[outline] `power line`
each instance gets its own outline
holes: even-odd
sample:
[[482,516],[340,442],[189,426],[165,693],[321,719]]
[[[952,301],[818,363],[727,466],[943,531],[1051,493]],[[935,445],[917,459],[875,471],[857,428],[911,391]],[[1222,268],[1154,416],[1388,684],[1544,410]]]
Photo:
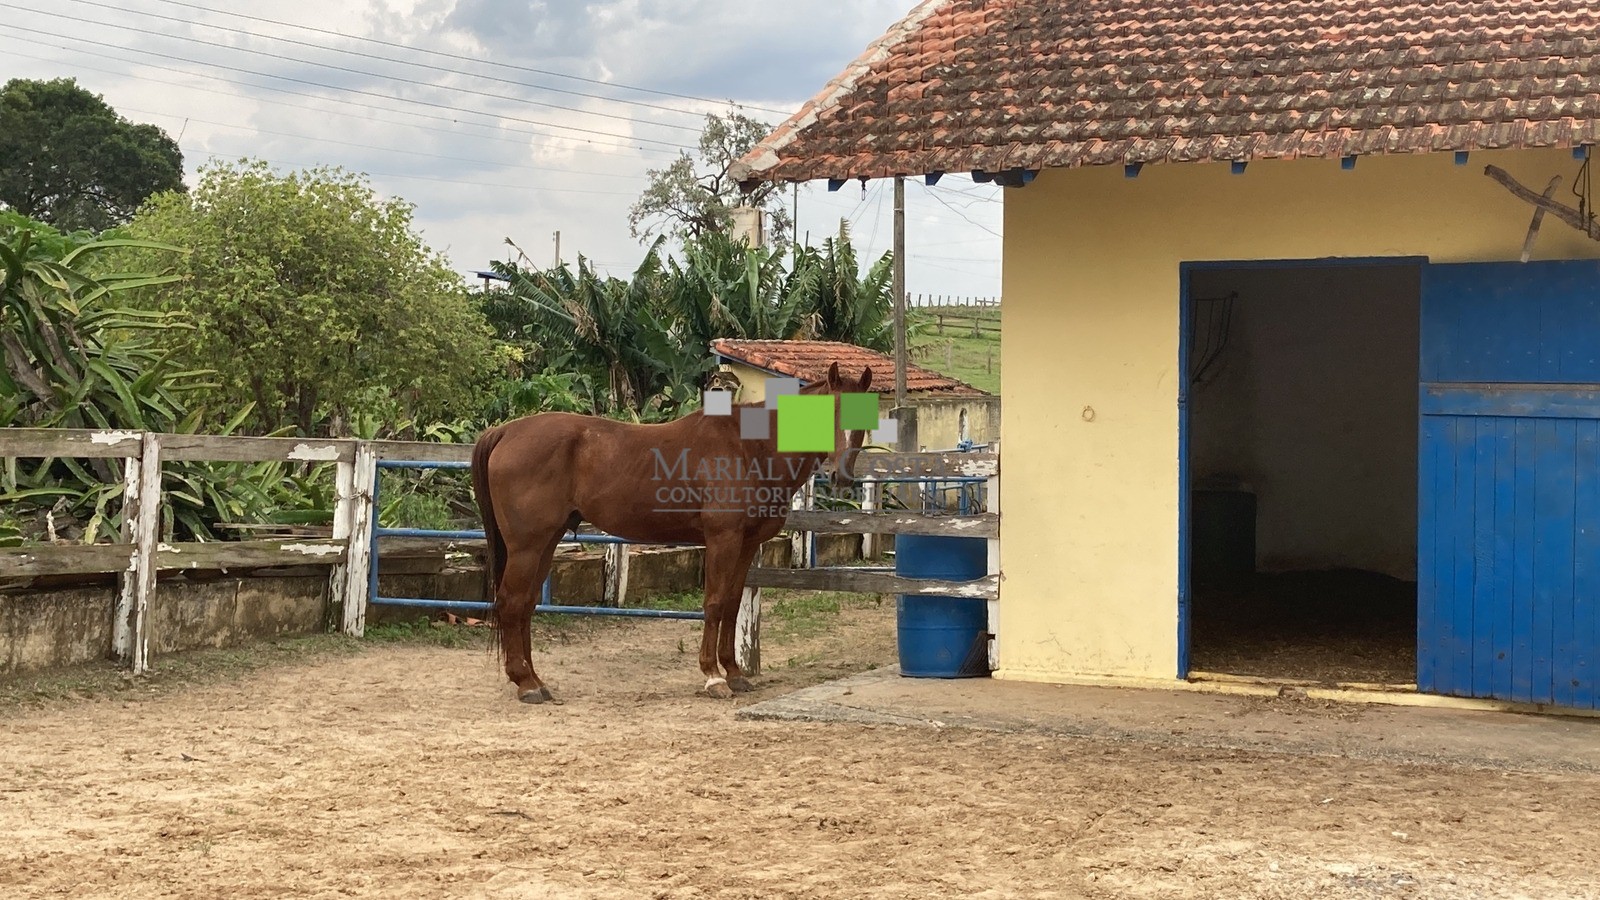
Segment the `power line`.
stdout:
[[[139,34],[168,38],[236,52],[241,52],[411,85],[453,91],[493,99],[533,105],[557,110],[618,120],[641,125],[699,133],[699,128],[650,121],[617,114],[589,110],[536,100],[425,81],[322,62],[182,35],[164,33],[134,26],[77,17],[63,13],[34,10],[61,19],[129,31]],[[92,6],[217,29],[270,40],[287,40],[204,23],[192,23],[172,17],[132,10],[126,10],[89,0],[76,0]],[[352,52],[291,40],[290,42],[334,53]],[[387,62],[408,65],[424,65],[367,54],[353,53]],[[472,74],[430,66],[423,67],[464,75]],[[0,3],[0,7],[28,10],[23,7]]]
[[[344,87],[283,75],[277,75],[216,63],[209,63],[180,56],[135,48],[124,48],[136,53],[260,77],[274,79],[358,95],[446,110],[461,111],[452,105],[412,98],[397,97],[357,88]],[[552,128],[626,140],[657,144],[678,149],[693,149],[688,145],[642,137],[635,137],[576,126],[561,125],[504,114],[470,111],[478,115],[491,116],[543,128]],[[58,37],[54,33],[3,22],[0,27],[50,37]],[[69,35],[69,40],[116,49],[123,49],[114,44]],[[0,7],[21,9],[10,4],[0,3]]]
[[[421,175],[377,172],[362,170],[358,173],[368,177],[424,181],[459,185],[554,193],[568,193],[613,196],[636,196],[630,192],[608,191],[568,188],[552,188],[523,184],[483,182]],[[255,157],[269,164],[301,169],[318,167],[324,164],[296,162]],[[190,148],[190,152],[204,153],[209,160],[229,161],[233,157],[227,157],[198,148]]]
[[[543,69],[479,59],[467,55],[409,46],[376,38],[348,35],[321,28],[222,10],[177,0],[156,0],[170,5],[312,32],[348,40],[354,40],[439,57],[493,66],[504,69],[567,79],[601,86],[720,105],[726,101],[620,83],[615,83]],[[789,111],[744,104],[743,108],[785,116],[791,115]],[[617,102],[632,102],[618,99]]]
[[[77,2],[114,11],[150,17],[184,24],[197,25],[255,38],[292,44],[309,48],[404,65],[450,74],[456,74],[516,86],[656,110],[681,115],[701,116],[699,112],[663,105],[532,83],[480,73],[350,49],[333,47],[322,44],[185,18],[164,15],[150,11],[129,9],[93,0],[75,0]],[[347,39],[361,39],[333,32],[322,32]],[[497,65],[487,60],[472,60],[483,65]],[[417,48],[406,48],[401,45],[392,45],[403,49],[425,52]],[[233,13],[249,20],[256,17]]]
[[643,179],[643,175],[581,171],[427,153],[308,135],[264,129],[259,127],[212,121],[183,114],[161,112],[120,106],[119,111],[181,119],[185,121],[296,139],[332,144],[389,153],[396,153],[440,160],[471,163],[500,168],[600,177],[609,177]]
[[1002,237],[1001,233],[995,231],[987,226],[975,221],[967,216],[964,212],[947,202],[937,192],[929,192],[927,195],[931,197],[949,209],[961,218],[970,224],[997,237]]
[[[464,121],[410,110],[392,109],[359,102],[262,85],[258,89],[352,106],[359,108],[444,122],[463,127],[502,131],[534,137],[544,137],[541,133],[494,124]],[[307,106],[263,97],[245,97],[239,93],[220,90],[132,73],[127,73],[74,62],[74,68],[212,94],[236,100],[247,99],[251,102],[279,106],[303,112],[310,110]],[[338,116],[362,121],[389,124],[455,137],[470,137],[474,140],[491,140],[526,146],[526,141],[493,134],[464,135],[457,131],[391,119],[359,115],[338,110],[317,109],[316,114]],[[123,58],[58,44],[28,40],[28,46],[42,45],[69,52],[197,77],[207,77],[186,70]],[[10,56],[54,63],[59,60],[18,51],[8,51]],[[640,152],[665,154],[671,152],[650,148],[591,144],[591,148],[619,146]],[[20,37],[0,34],[0,39],[22,41]]]

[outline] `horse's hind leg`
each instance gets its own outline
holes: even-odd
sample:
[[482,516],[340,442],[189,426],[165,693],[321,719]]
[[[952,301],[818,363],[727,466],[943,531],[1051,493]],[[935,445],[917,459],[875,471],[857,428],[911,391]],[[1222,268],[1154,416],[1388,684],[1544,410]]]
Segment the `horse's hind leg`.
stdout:
[[[707,678],[705,689],[709,696],[719,699],[730,699],[736,690],[750,690],[751,686],[734,660],[733,646],[740,595],[746,572],[760,544],[747,549],[741,533],[730,533],[721,535],[708,535],[706,540],[704,622],[699,660],[702,672]],[[724,671],[717,669],[720,660]]]
[[499,583],[497,611],[506,675],[516,685],[519,699],[526,703],[541,703],[555,698],[535,672],[531,656],[531,619],[563,531],[553,530],[542,543],[531,541],[519,548],[508,548],[506,569]]

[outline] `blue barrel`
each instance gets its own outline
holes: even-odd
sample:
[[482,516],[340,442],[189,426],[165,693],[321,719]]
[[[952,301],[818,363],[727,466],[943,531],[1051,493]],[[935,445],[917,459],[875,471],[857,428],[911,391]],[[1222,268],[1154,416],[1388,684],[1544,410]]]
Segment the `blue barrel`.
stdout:
[[[897,641],[901,674],[910,677],[952,678],[987,676],[987,602],[982,599],[948,596],[901,595],[897,596]],[[978,538],[908,535],[895,535],[895,573],[901,577],[965,581],[981,578],[987,574],[987,540]]]

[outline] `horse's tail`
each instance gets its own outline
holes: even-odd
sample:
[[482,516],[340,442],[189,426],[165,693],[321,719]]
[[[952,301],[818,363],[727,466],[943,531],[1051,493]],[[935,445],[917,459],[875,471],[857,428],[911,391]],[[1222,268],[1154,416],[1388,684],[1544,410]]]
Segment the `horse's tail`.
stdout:
[[486,428],[475,443],[471,458],[471,471],[474,496],[482,517],[487,546],[486,561],[487,591],[492,606],[489,617],[491,626],[497,626],[499,600],[498,587],[504,572],[506,561],[506,547],[496,520],[490,490],[488,464],[490,456],[503,436],[503,430],[497,426]]

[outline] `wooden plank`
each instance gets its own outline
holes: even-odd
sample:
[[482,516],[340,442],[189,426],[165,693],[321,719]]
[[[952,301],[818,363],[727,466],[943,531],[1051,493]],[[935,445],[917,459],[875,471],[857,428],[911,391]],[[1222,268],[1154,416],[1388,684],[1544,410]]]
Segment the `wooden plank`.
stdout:
[[131,552],[135,541],[135,525],[139,517],[140,492],[142,485],[140,458],[134,457],[124,460],[124,491],[121,501],[121,540],[130,546],[130,557],[119,579],[119,595],[113,614],[113,656],[119,660],[132,661],[132,612],[135,602],[138,580],[138,570]]
[[1513,565],[1513,596],[1514,600],[1512,700],[1529,703],[1533,693],[1533,609],[1534,605],[1536,529],[1536,484],[1534,460],[1537,448],[1537,423],[1529,418],[1515,423],[1516,441],[1515,505],[1516,511],[1516,554]]
[[1540,419],[1535,426],[1535,509],[1534,588],[1532,618],[1532,642],[1531,701],[1553,703],[1553,670],[1555,610],[1559,602],[1557,588],[1561,577],[1560,570],[1565,565],[1570,576],[1570,553],[1573,521],[1570,509],[1572,484],[1569,471],[1565,473],[1559,445],[1558,421]]
[[1449,419],[1429,416],[1422,419],[1421,465],[1419,517],[1422,526],[1419,530],[1417,676],[1419,690],[1429,692],[1440,691],[1442,674],[1438,661],[1444,649],[1445,633],[1441,617],[1449,598],[1453,555],[1446,525],[1452,513],[1452,497],[1447,487],[1453,483],[1452,450],[1449,439],[1454,427]]
[[856,478],[893,477],[969,477],[986,478],[999,474],[999,456],[993,453],[929,452],[882,453],[876,452],[862,452],[854,458],[853,472]]
[[140,456],[143,433],[136,431],[35,428],[0,427],[0,458],[132,458]]
[[796,511],[790,513],[785,524],[785,530],[837,534],[902,534],[996,538],[999,533],[999,517],[992,513],[969,515],[929,515],[905,512],[831,511]]
[[148,668],[149,656],[148,614],[153,598],[156,581],[156,569],[153,559],[160,534],[162,495],[162,447],[160,435],[145,433],[142,438],[138,508],[133,537],[136,550],[130,567],[135,581],[129,612],[128,662],[134,675],[142,674]]
[[[739,609],[736,617],[734,646],[736,663],[746,676],[758,676],[761,670],[760,629],[762,593],[761,588],[747,585],[741,592]],[[757,552],[754,567],[761,567],[761,554]]]
[[1579,682],[1573,689],[1573,706],[1594,710],[1600,703],[1600,692],[1597,688],[1597,669],[1600,665],[1600,630],[1600,615],[1596,612],[1600,603],[1600,422],[1592,421],[1577,422],[1578,433],[1575,460],[1575,518],[1573,595],[1575,604],[1574,629],[1576,651],[1574,679]]
[[602,606],[621,607],[625,605],[630,557],[628,544],[612,543],[604,545],[603,554],[603,573]]
[[1516,554],[1516,467],[1515,422],[1509,418],[1494,419],[1495,437],[1494,557],[1493,592],[1496,600],[1492,615],[1491,696],[1509,700],[1512,696],[1514,589],[1514,570]]
[[[1548,474],[1552,485],[1561,485],[1562,489],[1553,507],[1540,510],[1541,519],[1551,519],[1551,538],[1540,551],[1548,551],[1551,605],[1551,698],[1555,704],[1565,707],[1573,706],[1575,682],[1580,678],[1576,668],[1574,575],[1576,568],[1573,550],[1578,526],[1575,517],[1576,491],[1574,465],[1576,455],[1577,421],[1567,420],[1553,423],[1554,441],[1551,450],[1553,461],[1540,460],[1540,466],[1552,465],[1554,470]],[[1564,537],[1553,541],[1558,525]]]
[[355,492],[355,464],[353,456],[350,461],[340,461],[337,465],[335,477],[335,506],[331,536],[333,540],[345,543],[347,550],[345,559],[334,565],[329,576],[329,596],[333,604],[342,608],[351,574],[348,563],[348,543],[354,524],[358,502]]
[[353,460],[356,441],[347,440],[205,435],[174,435],[162,435],[163,457],[169,460],[256,462],[264,461],[345,462]]
[[1474,544],[1474,496],[1476,457],[1473,420],[1465,417],[1453,417],[1454,479],[1453,493],[1455,514],[1449,525],[1454,547],[1454,587],[1450,599],[1450,649],[1448,693],[1461,696],[1471,696],[1471,673],[1473,593],[1475,571]]
[[348,541],[325,539],[282,539],[254,541],[157,544],[154,559],[158,570],[223,569],[334,564],[346,561]]
[[473,444],[457,443],[385,441],[370,442],[378,460],[400,461],[447,462],[470,462]]
[[67,545],[46,544],[0,548],[0,573],[7,577],[28,577],[82,574],[125,573],[129,568],[134,547],[126,542],[117,544]]
[[350,525],[350,535],[347,551],[347,567],[349,572],[342,601],[341,629],[347,635],[359,637],[364,633],[364,625],[371,587],[370,581],[371,567],[374,563],[373,530],[376,514],[374,499],[377,474],[375,449],[369,442],[362,442],[356,449],[352,488],[355,506]]
[[1492,697],[1493,625],[1493,610],[1497,600],[1494,591],[1498,561],[1495,551],[1495,507],[1496,451],[1494,431],[1495,419],[1475,416],[1466,439],[1475,443],[1475,466],[1472,474],[1474,494],[1472,520],[1474,571],[1472,595],[1472,631],[1470,637],[1471,679],[1472,697]]
[[998,576],[990,576],[965,582],[954,582],[899,577],[889,572],[833,567],[810,569],[783,569],[755,567],[748,572],[746,586],[867,593],[967,597],[992,599],[998,596]]
[[1454,415],[1549,418],[1600,418],[1600,386],[1591,385],[1467,384],[1435,384],[1424,384],[1420,403],[1422,415]]

